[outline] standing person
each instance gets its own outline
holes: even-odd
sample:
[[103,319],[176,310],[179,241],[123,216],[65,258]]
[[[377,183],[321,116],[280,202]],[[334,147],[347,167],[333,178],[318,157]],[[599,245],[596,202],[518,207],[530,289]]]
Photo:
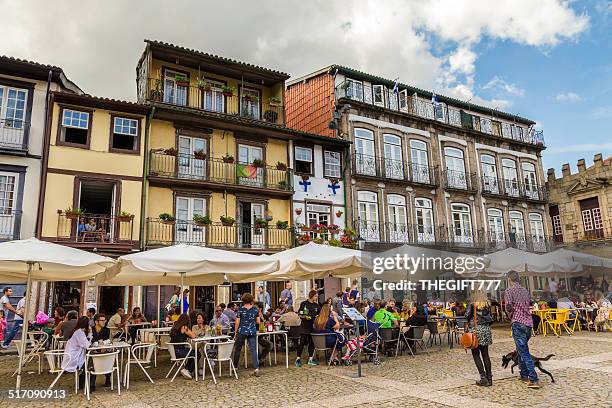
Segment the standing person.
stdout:
[[[72,373],[83,368],[85,362],[85,358],[87,350],[90,346],[90,331],[89,320],[86,316],[82,316],[77,321],[77,323],[72,333],[70,333],[70,337],[65,346],[61,367],[67,372]],[[85,381],[85,373],[83,369],[79,375],[79,383],[80,389],[84,389]]]
[[[2,306],[2,310],[4,311],[8,323],[9,317],[10,316],[9,312],[13,313],[13,321],[9,328],[9,326],[7,322],[6,335],[2,344],[2,348],[6,349],[10,347],[11,342],[18,332],[21,326],[23,319],[23,312],[20,308],[19,304],[24,298],[17,303],[17,308],[13,307],[10,302],[10,298],[13,293],[12,287],[5,287],[3,290],[3,295],[0,299],[0,302]],[[25,300],[22,304],[25,305]]]
[[238,305],[234,302],[229,302],[226,309],[225,307],[223,310],[223,314],[225,314],[229,319],[232,326],[234,325],[236,318],[236,313],[238,309]]
[[360,302],[361,298],[361,296],[360,292],[358,288],[358,282],[357,280],[353,280],[351,289],[350,290],[348,294],[348,301],[350,305],[350,307],[356,307],[356,305]]
[[189,294],[189,289],[187,288],[183,290],[182,303],[182,313],[184,314],[188,314],[189,312],[189,298],[188,300]]
[[[473,304],[469,305],[465,313],[466,322],[465,325],[465,332],[467,332],[470,326],[475,333],[478,341],[478,347],[471,350],[474,361],[480,376],[480,380],[475,383],[479,386],[492,386],[491,360],[489,355],[488,346],[492,344],[492,333],[490,325],[493,321],[490,311],[490,305],[484,294],[476,295],[473,301]],[[474,316],[474,309],[476,309],[476,316]],[[473,329],[476,322],[476,330]]]
[[176,287],[173,294],[169,300],[165,307],[165,309],[168,314],[169,315],[173,313],[175,309],[179,307],[180,303],[180,288]]
[[318,294],[317,290],[311,290],[308,295],[308,299],[302,302],[299,307],[298,314],[301,319],[301,337],[297,349],[297,357],[295,363],[296,367],[302,367],[301,356],[304,348],[308,343],[308,365],[315,366],[319,364],[317,360],[314,359],[314,343],[313,343],[310,335],[313,330],[313,325],[314,319],[320,314],[320,307],[317,302]]
[[332,310],[337,313],[338,318],[342,319],[343,313],[342,306],[343,308],[343,302],[342,300],[343,292],[339,291],[336,293],[336,297],[332,300]]
[[281,299],[288,306],[293,306],[292,286],[292,282],[286,282],[285,287],[285,288],[281,293]]
[[257,302],[259,302],[263,304],[263,313],[266,313],[271,306],[271,299],[270,294],[269,294],[264,286],[259,286],[258,291],[257,298]]
[[[95,323],[92,329],[92,333],[91,340],[92,343],[98,342],[102,342],[110,339],[110,331],[106,326],[106,316],[103,314],[95,314],[93,318]],[[104,387],[111,387],[111,374],[105,374],[105,382]],[[92,376],[91,381],[90,387],[90,391],[94,391],[96,384],[96,376]]]
[[5,311],[2,309],[0,309],[0,344],[3,342],[4,338],[4,332],[7,326],[7,322],[6,315]]
[[235,322],[235,345],[233,359],[234,367],[239,367],[239,360],[243,345],[247,340],[250,349],[254,370],[253,375],[259,378],[259,360],[257,350],[257,329],[260,322],[260,313],[257,307],[253,304],[254,300],[253,295],[248,292],[242,295],[243,306],[238,310]]
[[529,349],[528,343],[532,333],[533,323],[530,312],[530,298],[528,290],[520,285],[518,272],[512,270],[508,272],[509,286],[504,293],[506,309],[511,318],[512,328],[512,333],[519,356],[519,364],[521,381],[527,384],[527,388],[541,388],[542,386],[535,371],[534,364]]

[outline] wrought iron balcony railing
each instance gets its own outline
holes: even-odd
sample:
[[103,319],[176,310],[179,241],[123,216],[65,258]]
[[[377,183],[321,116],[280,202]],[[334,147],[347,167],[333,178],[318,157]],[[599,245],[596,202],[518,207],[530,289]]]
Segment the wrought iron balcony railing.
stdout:
[[403,92],[396,94],[386,87],[366,85],[352,81],[344,81],[335,88],[336,99],[344,98],[396,111],[407,113],[454,126],[468,129],[523,143],[539,146],[544,146],[543,131],[525,127],[512,123],[504,122],[491,117],[482,117],[470,114],[456,108],[451,107],[444,103],[435,103],[418,98],[415,94],[411,95]]
[[150,155],[149,176],[171,179],[219,183],[223,184],[236,185],[285,191],[292,191],[293,172],[289,169],[281,169],[271,166],[256,166],[252,164],[246,164],[230,162],[215,158],[209,159],[202,156],[166,153],[162,150],[153,150]]
[[377,177],[382,179],[403,181],[434,186],[437,186],[437,168],[416,163],[382,157],[366,155],[359,153],[354,153],[352,158],[353,174],[365,176]]
[[573,238],[575,242],[586,242],[593,241],[612,240],[612,220],[603,220],[595,224],[593,222],[592,229],[588,230],[584,230],[584,226],[580,226],[582,230],[578,230],[577,225],[574,229],[573,234]]
[[58,241],[62,241],[86,244],[104,245],[106,244],[129,243],[133,241],[134,216],[120,216],[104,214],[93,214],[87,213],[80,215],[67,213],[58,209],[58,220],[56,237]]
[[20,233],[16,227],[20,224],[22,215],[21,211],[17,211],[5,209],[3,214],[0,214],[0,241],[7,241],[19,239]]
[[443,172],[444,186],[446,189],[473,192],[475,192],[477,188],[477,181],[476,173],[469,173],[461,171],[445,170]]
[[535,201],[546,201],[548,197],[548,192],[546,186],[538,185],[531,183],[520,182],[519,180],[513,179],[501,179],[496,177],[486,176],[482,176],[481,181],[481,190],[482,194],[496,195],[500,196],[521,198],[523,199]]
[[211,247],[234,249],[277,250],[291,247],[294,241],[293,229],[281,229],[271,226],[263,227],[247,224],[235,224],[230,226],[214,223],[205,225],[196,223],[190,220],[177,220],[169,222],[149,217],[146,221],[146,247],[170,245],[181,243]]
[[221,88],[206,86],[180,85],[173,81],[165,85],[162,80],[155,78],[149,78],[147,82],[146,101],[196,109],[225,115],[234,116],[281,125],[285,124],[284,108],[281,102],[270,99],[265,101],[259,96],[244,93],[240,94],[235,90],[223,92]]
[[0,119],[0,149],[10,150],[27,151],[28,147],[26,141],[25,134],[29,131],[30,123],[15,119]]

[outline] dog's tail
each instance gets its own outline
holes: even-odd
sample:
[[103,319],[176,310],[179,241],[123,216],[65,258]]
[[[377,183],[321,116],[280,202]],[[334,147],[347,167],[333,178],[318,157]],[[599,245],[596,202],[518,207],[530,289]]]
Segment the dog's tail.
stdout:
[[543,361],[548,361],[550,358],[555,356],[555,354],[550,354],[548,355],[546,357],[538,359],[540,360]]

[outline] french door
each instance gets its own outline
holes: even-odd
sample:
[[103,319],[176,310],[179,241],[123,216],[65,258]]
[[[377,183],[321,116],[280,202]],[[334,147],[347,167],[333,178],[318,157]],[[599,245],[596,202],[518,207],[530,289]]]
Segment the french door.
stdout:
[[241,116],[253,119],[260,120],[260,100],[259,91],[255,89],[245,88],[243,87],[241,90],[240,110]]
[[406,243],[410,242],[409,237],[410,239],[409,229],[407,224],[406,207],[406,198],[400,195],[391,194],[387,196],[388,207],[388,225],[387,230],[389,242],[397,242]]
[[490,193],[495,194],[499,194],[499,188],[496,168],[495,157],[488,155],[482,155],[481,160],[483,175],[483,187],[484,191]]
[[4,173],[0,173],[0,238],[10,240],[14,239],[15,213],[16,204],[18,175],[13,173]]
[[176,105],[185,106],[187,105],[188,91],[188,86],[178,85],[176,81],[177,76],[183,77],[184,75],[174,71],[168,70],[165,72],[164,83],[164,102]]
[[[251,166],[255,160],[263,160],[263,148],[256,146],[246,145],[240,144],[238,147],[238,166]],[[264,168],[257,167],[248,171],[239,173],[238,180],[239,184],[254,186],[264,186]]]
[[378,214],[378,206],[376,193],[364,191],[359,191],[358,196],[359,223],[360,237],[367,241],[374,242],[380,241],[380,230]]
[[530,229],[533,246],[534,251],[542,252],[546,251],[546,244],[544,234],[544,229],[542,217],[539,213],[530,213],[529,215]]
[[537,181],[535,167],[532,163],[522,163],[522,169],[524,182],[525,194],[528,198],[535,199],[539,199],[539,195],[537,187]]
[[420,183],[430,184],[430,179],[427,149],[427,144],[419,140],[410,140],[411,154],[411,165],[412,181]]
[[401,180],[404,179],[404,172],[402,156],[402,149],[401,138],[395,135],[387,134],[383,135],[384,143],[384,160],[385,178]]
[[508,159],[502,159],[502,168],[504,180],[504,186],[506,194],[517,197],[519,195],[519,191],[517,170],[515,161]]
[[489,231],[489,238],[496,248],[501,249],[505,248],[505,236],[504,227],[503,214],[501,210],[492,208],[487,210],[488,221]]
[[241,248],[256,248],[260,249],[265,247],[266,228],[256,227],[256,221],[260,219],[263,220],[265,211],[264,204],[260,203],[244,202],[239,202],[238,215],[238,240]]
[[355,161],[356,171],[358,174],[376,176],[376,162],[374,142],[374,136],[373,132],[365,129],[355,129]]
[[593,197],[591,198],[579,201],[581,211],[583,228],[586,239],[596,239],[603,238],[604,232],[601,211],[598,200],[598,197]]
[[447,183],[449,187],[461,189],[467,189],[467,182],[463,152],[459,149],[448,147],[444,148],[445,156],[445,161],[447,173]]
[[514,211],[510,211],[509,215],[510,225],[510,239],[518,249],[527,250],[527,245],[523,217],[521,212]]
[[451,204],[451,208],[453,232],[453,242],[457,244],[470,244],[474,242],[472,232],[472,228],[470,211],[470,207],[464,204]]
[[432,201],[426,198],[415,198],[415,215],[416,221],[417,239],[419,243],[434,243],[435,241],[434,223]]
[[207,153],[207,140],[200,138],[184,136],[180,135],[178,141],[178,178],[195,179],[206,179],[206,159],[199,159],[194,156],[194,152],[200,152]]
[[206,202],[204,198],[176,196],[176,213],[175,236],[175,242],[200,245],[206,245],[206,227],[202,226],[197,226],[193,221],[194,215],[203,216],[206,214]]

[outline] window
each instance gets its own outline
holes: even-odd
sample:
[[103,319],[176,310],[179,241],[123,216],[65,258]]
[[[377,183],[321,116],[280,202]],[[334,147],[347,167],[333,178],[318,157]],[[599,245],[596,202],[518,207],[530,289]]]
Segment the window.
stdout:
[[205,81],[210,85],[210,90],[202,90],[202,103],[203,109],[215,112],[224,112],[225,110],[224,104],[225,98],[222,93],[221,88],[224,84],[220,82],[206,79]]
[[91,119],[90,112],[79,111],[71,109],[64,109],[62,115],[62,120],[60,130],[60,141],[67,144],[78,145],[85,147],[88,147],[89,143],[90,127],[90,121]]
[[241,89],[240,112],[241,116],[256,120],[260,119],[260,90],[243,87]]
[[546,249],[544,234],[544,228],[543,224],[542,215],[537,213],[530,213],[529,215],[530,229],[532,241],[533,249],[536,251],[545,251]]
[[9,128],[22,129],[24,125],[27,90],[0,86],[0,127],[5,127]]
[[113,117],[113,129],[111,149],[116,149],[132,151],[138,151],[139,126],[139,120],[137,119],[120,117]]
[[523,219],[523,213],[516,211],[510,211],[509,214],[510,226],[510,230],[509,235],[511,243],[515,246],[520,249],[526,249],[525,231]]
[[312,168],[313,156],[311,148],[296,146],[295,149],[295,173],[307,174],[312,175]]
[[185,79],[188,85],[189,79],[187,74],[176,72],[177,71],[166,70],[164,76],[164,102],[167,103],[183,106],[187,105],[188,99],[188,90],[190,88],[181,82]]
[[16,179],[17,179],[16,175],[8,173],[0,173],[0,215],[10,215],[13,213],[15,201]]
[[491,208],[487,210],[489,233],[489,237],[491,241],[495,243],[497,248],[503,248],[505,239],[505,235],[502,211],[499,209]]
[[363,86],[362,82],[346,78],[346,96],[351,99],[362,101],[363,99]]
[[394,194],[390,194],[387,196],[388,210],[388,226],[387,230],[390,242],[408,242],[409,240],[410,231],[408,227],[406,213],[406,201],[404,196]]
[[499,194],[499,189],[496,170],[496,162],[494,157],[489,155],[483,154],[481,156],[481,160],[483,176],[483,191],[488,193]]
[[333,151],[324,151],[324,176],[326,177],[341,178],[341,153]]
[[417,197],[415,200],[415,213],[418,242],[434,242],[435,238],[434,225],[432,201],[427,198],[421,198]]
[[383,134],[384,158],[384,163],[385,177],[391,179],[397,179],[402,180],[404,177],[404,166],[402,154],[402,142],[400,137],[392,134]]
[[359,216],[359,232],[360,236],[367,241],[373,241],[375,242],[380,240],[380,231],[378,219],[378,213],[377,194],[369,191],[358,191],[357,195]]
[[444,150],[445,160],[447,175],[447,185],[452,188],[467,189],[467,180],[465,172],[465,167],[463,155],[463,151],[459,149],[451,147],[445,147]]
[[555,237],[556,236],[562,235],[562,229],[561,225],[560,216],[559,214],[552,216],[552,221],[554,233]]
[[403,90],[399,92],[399,110],[406,112],[408,111],[408,97],[407,90]]
[[307,212],[308,226],[312,226],[317,224],[330,225],[330,218],[331,206],[327,205],[317,204],[308,204],[306,208],[307,208]]
[[384,89],[385,89],[383,85],[374,85],[372,89],[373,89],[373,98],[374,104],[380,105],[384,105]]
[[374,137],[373,132],[367,129],[357,128],[355,130],[355,165],[357,174],[372,175],[376,175],[376,169],[377,169],[375,156]]
[[521,166],[523,174],[523,178],[525,185],[525,193],[527,197],[534,199],[538,199],[539,194],[538,193],[536,173],[534,164],[527,162],[523,162]]
[[473,242],[471,221],[470,206],[463,204],[451,204],[452,227],[453,234],[452,238],[455,243],[469,243]]
[[504,185],[506,194],[513,196],[518,196],[519,194],[518,178],[516,166],[516,161],[509,159],[502,159],[502,170],[504,181]]

